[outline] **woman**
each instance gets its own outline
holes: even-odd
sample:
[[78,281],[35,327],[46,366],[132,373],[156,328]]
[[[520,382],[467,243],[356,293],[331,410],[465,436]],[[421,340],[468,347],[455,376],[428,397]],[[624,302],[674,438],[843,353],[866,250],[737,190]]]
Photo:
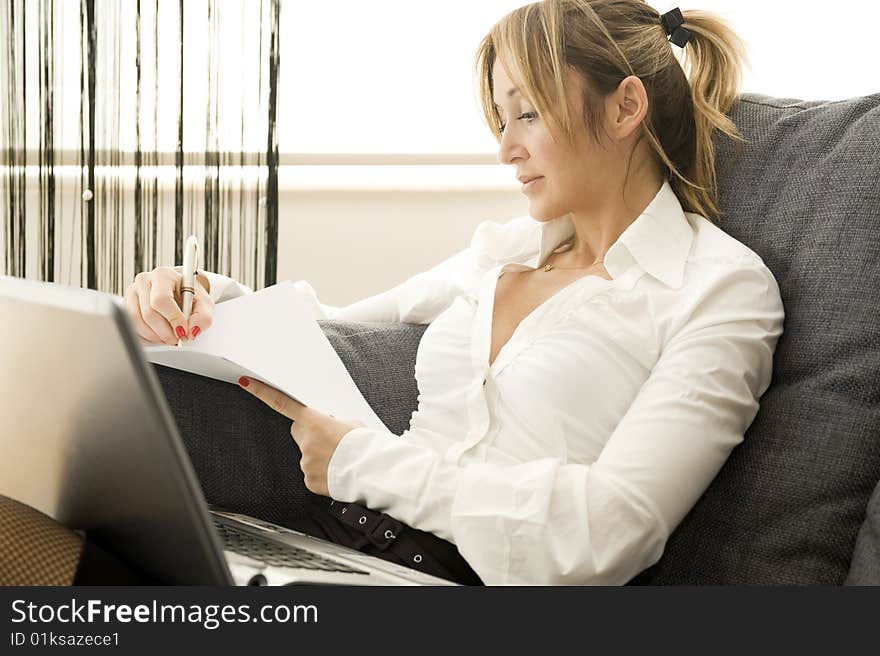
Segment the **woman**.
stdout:
[[[701,495],[755,417],[759,399],[770,383],[773,353],[785,316],[775,279],[757,254],[718,229],[713,133],[740,138],[726,113],[736,96],[743,48],[736,35],[717,18],[698,11],[660,13],[639,0],[569,0],[532,3],[502,17],[480,44],[476,59],[484,115],[499,140],[499,161],[512,166],[530,203],[528,217],[478,226],[469,248],[386,292],[342,308],[322,305],[307,282],[296,283],[321,319],[428,323],[415,364],[420,404],[402,438],[305,407],[257,381],[241,380],[242,387],[291,419],[307,488],[346,507],[360,503],[434,539],[420,543],[467,582],[522,584],[622,584],[659,559],[669,535]],[[206,273],[188,325],[177,307],[180,272],[162,268],[139,275],[125,295],[131,317],[144,341],[174,343],[181,334],[192,338],[210,328],[213,304],[250,291],[226,277]],[[310,513],[311,532],[345,543],[348,538],[328,526],[339,519],[330,505]],[[682,46],[690,81],[672,51]]]

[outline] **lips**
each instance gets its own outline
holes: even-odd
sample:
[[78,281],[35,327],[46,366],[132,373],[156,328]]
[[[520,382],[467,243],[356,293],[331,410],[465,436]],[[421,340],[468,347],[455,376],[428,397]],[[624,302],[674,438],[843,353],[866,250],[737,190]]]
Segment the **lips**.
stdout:
[[524,176],[524,181],[522,187],[522,192],[527,193],[536,185],[542,180],[543,180],[543,176],[531,177]]
[[526,184],[531,181],[539,178],[543,176],[535,176],[523,175],[518,177],[518,179],[522,184]]

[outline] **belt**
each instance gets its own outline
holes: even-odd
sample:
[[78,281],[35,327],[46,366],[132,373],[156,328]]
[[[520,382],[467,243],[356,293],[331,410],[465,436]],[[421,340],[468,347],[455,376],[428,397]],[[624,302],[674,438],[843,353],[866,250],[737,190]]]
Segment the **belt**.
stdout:
[[453,578],[446,568],[431,554],[425,551],[424,547],[406,533],[407,526],[383,513],[376,512],[358,504],[340,502],[330,499],[329,506],[330,513],[348,526],[364,534],[370,542],[380,550],[387,550],[397,555],[410,567],[443,578]]
[[343,523],[365,534],[371,543],[381,550],[387,549],[403,532],[405,525],[383,513],[377,512],[356,504],[338,502],[330,499],[330,512]]

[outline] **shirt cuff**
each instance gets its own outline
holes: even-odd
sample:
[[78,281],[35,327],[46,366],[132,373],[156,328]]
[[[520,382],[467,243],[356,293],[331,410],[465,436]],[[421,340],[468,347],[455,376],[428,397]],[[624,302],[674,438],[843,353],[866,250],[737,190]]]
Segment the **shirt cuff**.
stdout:
[[338,501],[362,504],[373,510],[385,513],[413,528],[429,532],[449,541],[453,541],[450,523],[451,509],[460,469],[445,464],[438,453],[422,445],[413,443],[386,430],[358,427],[345,434],[328,464],[327,483],[330,496]]
[[199,273],[205,276],[208,280],[211,286],[210,293],[212,300],[217,303],[233,299],[254,292],[251,288],[227,276],[213,272],[199,271]]
[[353,503],[362,502],[364,499],[359,499],[356,487],[355,464],[357,460],[357,454],[369,448],[372,430],[363,427],[359,427],[351,430],[344,435],[338,444],[328,464],[327,478],[328,490],[331,498],[338,501]]
[[298,280],[293,282],[293,286],[302,301],[306,304],[315,320],[327,320],[334,319],[339,308],[321,303],[313,286],[307,280]]

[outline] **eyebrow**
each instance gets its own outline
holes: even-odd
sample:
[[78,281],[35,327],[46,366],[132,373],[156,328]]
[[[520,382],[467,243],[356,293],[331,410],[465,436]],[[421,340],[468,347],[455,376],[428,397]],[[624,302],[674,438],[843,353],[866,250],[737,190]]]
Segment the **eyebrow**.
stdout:
[[[518,87],[513,87],[513,88],[509,90],[506,94],[508,98],[512,97],[514,94],[519,93],[519,91]],[[497,105],[499,104],[493,102],[494,106],[499,109],[501,109],[500,105]]]

